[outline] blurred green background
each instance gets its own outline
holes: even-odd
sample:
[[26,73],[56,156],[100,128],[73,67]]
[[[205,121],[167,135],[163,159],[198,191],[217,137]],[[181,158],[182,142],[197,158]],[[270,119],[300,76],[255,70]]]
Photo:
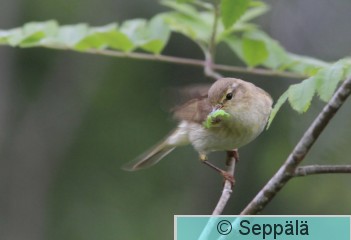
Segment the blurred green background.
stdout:
[[[173,214],[210,214],[216,203],[221,192],[222,180],[217,174],[200,164],[192,147],[179,148],[154,168],[134,173],[121,171],[120,167],[156,143],[175,126],[168,113],[161,107],[162,98],[160,93],[165,89],[195,83],[209,83],[200,68],[134,60],[105,57],[79,53],[44,49],[20,49],[0,47],[0,239],[52,240],[139,239],[173,239]],[[350,10],[351,4],[350,0],[295,0],[268,0],[272,10],[256,22],[289,51],[332,61],[351,54]],[[269,131],[264,132],[259,138],[240,150],[241,159],[236,170],[236,185],[230,202],[225,210],[225,214],[238,214],[281,165],[308,126],[324,105],[316,100],[308,113],[299,115],[286,106],[279,113]],[[19,26],[26,22],[56,19],[62,24],[85,22],[95,26],[132,18],[149,18],[158,12],[167,10],[155,1],[91,0],[87,1],[77,0],[1,0],[0,15],[0,29],[7,29]],[[350,175],[322,175],[294,179],[283,189],[262,213],[267,214],[351,214]],[[349,151],[351,139],[351,104],[349,100],[329,125],[307,157],[305,164],[341,164],[350,162]],[[269,92],[275,100],[296,80],[262,77],[252,75],[226,74],[226,76],[242,78],[255,83]],[[202,59],[202,54],[194,43],[182,36],[173,34],[164,54]],[[237,65],[242,64],[223,46],[219,46],[217,62]],[[224,153],[210,154],[211,160],[223,165]]]

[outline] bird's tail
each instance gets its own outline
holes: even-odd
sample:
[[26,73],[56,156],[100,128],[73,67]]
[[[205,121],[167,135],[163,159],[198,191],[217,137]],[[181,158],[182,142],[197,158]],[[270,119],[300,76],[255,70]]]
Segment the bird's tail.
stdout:
[[146,168],[151,166],[157,163],[164,157],[172,151],[176,146],[168,144],[167,139],[156,145],[134,160],[128,163],[121,168],[127,171],[134,171]]

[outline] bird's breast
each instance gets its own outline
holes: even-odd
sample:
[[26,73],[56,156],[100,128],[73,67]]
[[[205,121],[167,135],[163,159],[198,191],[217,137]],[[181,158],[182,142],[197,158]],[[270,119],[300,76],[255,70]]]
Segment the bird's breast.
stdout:
[[231,150],[242,146],[250,142],[258,136],[263,130],[267,121],[268,116],[270,112],[263,112],[259,109],[256,110],[252,109],[248,112],[244,112],[240,114],[233,114],[230,120],[219,124],[218,126],[208,129],[204,128],[201,124],[190,123],[189,128],[189,139],[192,144],[197,151],[206,153],[214,151],[225,150]]

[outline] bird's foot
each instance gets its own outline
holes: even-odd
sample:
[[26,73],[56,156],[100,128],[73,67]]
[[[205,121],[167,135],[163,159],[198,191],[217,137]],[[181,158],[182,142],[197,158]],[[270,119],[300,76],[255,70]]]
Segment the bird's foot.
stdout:
[[219,168],[211,163],[207,161],[207,159],[206,155],[200,155],[201,162],[205,164],[213,169],[219,173],[224,177],[224,180],[226,180],[230,182],[231,184],[231,188],[233,188],[235,181],[235,180],[233,175]]
[[229,181],[231,184],[231,188],[233,188],[235,181],[234,176],[231,174],[225,171],[221,171],[221,175],[223,176],[225,181]]

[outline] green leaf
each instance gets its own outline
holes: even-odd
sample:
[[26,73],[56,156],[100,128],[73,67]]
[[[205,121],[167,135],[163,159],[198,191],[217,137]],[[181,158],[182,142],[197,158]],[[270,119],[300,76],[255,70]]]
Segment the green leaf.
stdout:
[[316,78],[312,77],[305,80],[298,84],[291,85],[288,90],[288,94],[289,102],[293,109],[296,111],[300,113],[306,112],[310,105],[316,90]]
[[24,34],[30,35],[31,34],[39,31],[45,33],[46,36],[52,36],[56,34],[58,30],[58,23],[54,20],[49,20],[51,21],[41,22],[32,22],[28,23],[23,26],[23,30]]
[[252,1],[250,5],[251,7],[247,10],[245,12],[238,21],[239,22],[247,22],[252,20],[266,13],[270,8],[268,5],[263,2],[256,2]]
[[326,102],[330,100],[336,89],[338,84],[342,79],[343,81],[345,76],[344,72],[346,65],[345,66],[345,61],[341,60],[332,65],[332,66],[325,68],[318,72],[316,76],[315,76],[317,80],[317,91],[321,99],[322,100]]
[[245,12],[249,6],[251,0],[222,0],[221,3],[221,15],[223,24],[226,29],[230,28]]
[[61,44],[64,46],[73,47],[80,41],[87,36],[89,29],[88,25],[86,24],[79,24],[75,25],[69,25],[60,27],[57,36],[49,43],[56,43]]
[[6,37],[6,41],[9,45],[13,47],[18,46],[23,39],[24,39],[24,35],[22,30],[21,28],[17,28],[8,31],[8,35]]
[[159,14],[159,16],[163,18],[169,27],[172,31],[180,33],[195,41],[195,42],[208,43],[211,35],[213,22],[213,12],[201,12],[197,11],[194,7],[188,4],[180,4],[173,1],[163,1],[162,4],[175,10],[176,11]]
[[40,45],[40,41],[46,37],[56,34],[58,27],[57,21],[47,21],[45,22],[32,22],[25,24],[22,28],[18,28],[7,31],[1,31],[0,39],[0,43],[6,43],[12,46],[30,47]]
[[128,20],[124,22],[120,28],[120,31],[129,37],[131,40],[135,45],[139,45],[142,44],[142,39],[143,39],[145,34],[145,30],[147,22],[145,19],[131,19],[133,20]]
[[180,33],[195,41],[196,42],[200,41],[198,42],[208,43],[210,38],[211,32],[211,26],[209,26],[203,21],[199,15],[196,18],[187,16],[183,14],[179,13],[172,12],[172,13],[163,14],[163,16],[167,24],[168,24],[172,31]]
[[170,35],[170,30],[164,19],[159,15],[157,15],[149,21],[142,19],[137,19],[126,21],[119,30],[115,23],[99,27],[91,27],[86,24],[82,24],[59,26],[56,21],[38,22],[27,23],[22,27],[4,31],[0,29],[0,44],[7,44],[13,46],[27,47],[40,46],[54,48],[65,48],[74,49],[80,51],[85,51],[89,49],[102,49],[109,48],[116,49],[127,52],[139,48],[156,54],[160,53],[167,43]]
[[345,67],[345,74],[344,78],[347,79],[351,77],[351,62],[346,66]]
[[156,15],[156,16],[152,18],[148,24],[146,29],[145,32],[146,37],[145,41],[141,46],[141,48],[147,51],[154,53],[160,53],[165,46],[169,39],[170,34],[170,30],[164,19],[160,16]]
[[262,64],[268,68],[277,69],[288,60],[288,55],[284,48],[275,40],[270,37],[265,33],[263,31],[257,30],[252,30],[254,31],[247,32],[245,35],[246,37],[264,42],[265,46],[266,49],[268,53],[268,57],[266,59]]
[[218,26],[217,42],[220,42],[224,40],[228,37],[234,36],[231,34],[233,33],[243,32],[246,33],[255,30],[257,30],[257,25],[248,22],[255,18],[263,14],[268,11],[269,7],[265,4],[262,2],[251,2],[250,6],[252,6],[242,15],[243,16],[234,23],[230,28],[226,29],[221,25]]
[[267,50],[265,42],[260,40],[253,39],[252,40],[249,35],[244,35],[249,37],[245,37],[242,39],[237,38],[239,37],[231,36],[224,39],[225,42],[234,53],[248,65],[252,67],[266,62],[269,56],[269,52]]
[[322,100],[326,101],[330,100],[336,89],[339,82],[351,75],[351,61],[348,59],[342,59],[335,63],[330,66],[327,65],[326,67],[320,69],[315,76],[309,78],[305,80],[298,84],[291,85],[287,91],[281,96],[276,104],[273,109],[268,123],[268,128],[276,114],[284,102],[288,99],[290,104],[294,110],[300,113],[306,112],[311,103],[313,96],[317,92]]
[[0,31],[0,44],[6,44],[7,42],[7,37],[8,35],[6,31]]
[[267,58],[269,53],[268,52],[266,48],[265,43],[262,41],[248,38],[244,38],[242,42],[242,48],[244,60],[250,67],[253,67],[257,65],[261,64],[266,61]]
[[37,32],[32,33],[22,38],[19,45],[22,47],[32,47],[38,45],[40,40],[44,38],[45,37],[45,33],[41,31],[37,31]]
[[288,98],[288,91],[287,91],[283,93],[278,100],[275,105],[271,112],[268,122],[267,126],[267,130],[269,128],[271,124],[277,113],[281,107],[286,101]]
[[224,41],[228,46],[238,57],[244,61],[244,56],[242,46],[242,40],[237,37],[233,35],[233,36],[228,37],[224,39]]
[[148,22],[143,19],[136,19],[127,21],[122,24],[120,31],[125,34],[131,39],[135,46],[139,47],[147,51],[154,53],[160,53],[165,46],[168,41],[170,34],[170,30],[164,19],[162,15],[157,15]]
[[[224,38],[224,41],[235,54],[246,63],[250,66],[254,66],[260,64],[269,68],[276,69],[289,60],[287,52],[274,40],[270,38],[264,33],[258,30],[246,32],[242,40],[235,36],[234,35]],[[247,56],[244,55],[244,47],[243,41],[247,39],[251,39],[254,43],[259,42],[255,47],[259,50],[257,60],[254,55],[255,54],[254,50],[249,50],[250,44],[246,43],[246,47]],[[247,62],[247,57],[252,54],[251,61]],[[251,54],[249,51],[253,51]]]
[[104,48],[108,47],[125,51],[131,51],[134,47],[133,42],[123,33],[117,30],[117,24],[111,24],[101,27],[97,27],[91,28],[87,36],[82,39],[75,45],[75,49],[82,51],[89,49],[95,49]]
[[242,41],[247,38],[263,42],[268,53],[266,60],[260,63],[264,66],[273,69],[282,70],[286,70],[298,73],[309,76],[313,76],[321,69],[330,66],[330,64],[326,62],[310,57],[293,54],[288,52],[275,40],[262,31],[257,29],[252,30],[244,33],[243,40],[241,40],[237,37],[233,35],[227,36],[223,39],[224,41],[237,56],[247,63],[243,52],[240,46],[240,42]]
[[45,22],[33,22],[25,24],[23,28],[23,37],[19,45],[22,47],[29,47],[36,46],[40,44],[40,40],[46,37],[52,36],[53,35],[57,33],[58,29],[58,25],[56,21],[49,21]]
[[145,50],[146,51],[158,54],[161,52],[164,46],[164,41],[159,40],[155,39],[157,40],[151,40],[144,44],[143,44],[141,48]]
[[102,39],[110,48],[117,49],[128,52],[128,51],[132,51],[135,47],[133,43],[126,35],[119,31],[112,31],[114,32],[109,32],[102,34],[101,35]]
[[287,59],[281,67],[281,69],[287,69],[293,72],[300,73],[305,75],[312,76],[316,74],[320,69],[330,66],[330,64],[320,60],[310,57],[298,55],[290,53],[288,53],[288,57]]
[[196,9],[196,8],[189,4],[185,4],[177,1],[178,2],[172,1],[162,1],[161,4],[168,7],[173,9],[174,10],[179,13],[181,13],[187,16],[194,17],[196,17],[199,13]]

